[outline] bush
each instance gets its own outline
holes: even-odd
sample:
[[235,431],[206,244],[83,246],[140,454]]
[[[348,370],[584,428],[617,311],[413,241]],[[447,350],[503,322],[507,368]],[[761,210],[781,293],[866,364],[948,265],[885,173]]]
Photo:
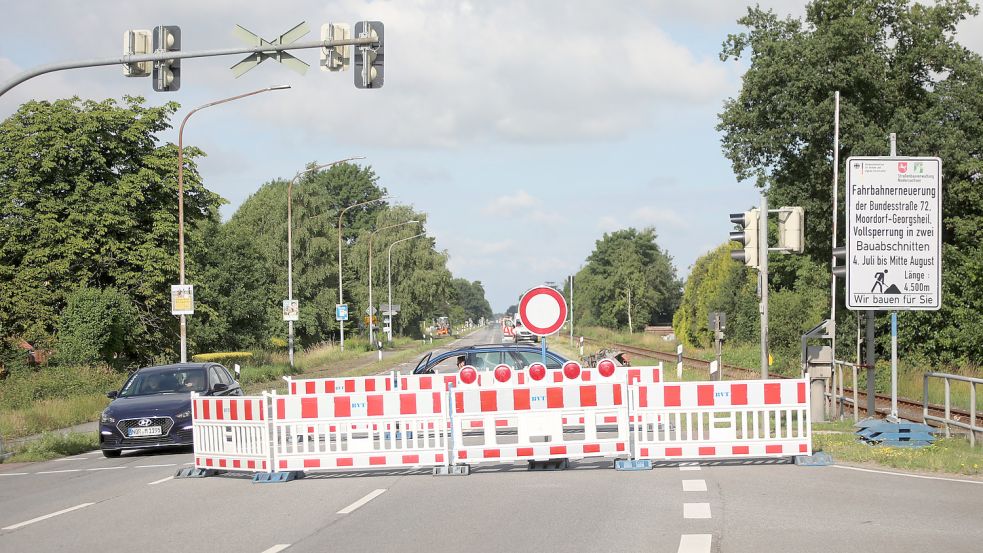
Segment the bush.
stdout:
[[253,352],[215,352],[213,353],[205,353],[193,355],[192,360],[196,362],[211,362],[220,363],[228,367],[237,364],[243,365],[253,361]]
[[112,369],[106,366],[90,367],[49,366],[44,369],[16,371],[0,384],[0,410],[23,408],[28,408],[38,401],[50,399],[67,398],[89,394],[97,394],[102,395],[111,390],[118,389],[126,378],[126,374]]
[[129,352],[133,328],[138,324],[137,315],[129,297],[114,288],[103,289],[83,287],[70,294],[58,328],[57,360],[73,364],[87,364],[99,362],[112,363]]

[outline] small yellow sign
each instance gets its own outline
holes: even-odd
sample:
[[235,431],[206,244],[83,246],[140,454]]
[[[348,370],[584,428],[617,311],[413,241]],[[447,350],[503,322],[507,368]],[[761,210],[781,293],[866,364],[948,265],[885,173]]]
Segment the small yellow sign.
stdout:
[[774,361],[773,357],[770,352],[768,358],[768,365],[771,366],[772,366]]
[[190,315],[194,313],[194,306],[193,285],[171,285],[171,307],[173,315]]

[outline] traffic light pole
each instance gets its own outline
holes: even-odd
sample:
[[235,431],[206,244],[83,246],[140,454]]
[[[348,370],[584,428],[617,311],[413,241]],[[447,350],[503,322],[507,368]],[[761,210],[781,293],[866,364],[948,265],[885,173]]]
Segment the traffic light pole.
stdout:
[[759,310],[761,315],[760,320],[761,362],[761,379],[768,379],[769,375],[768,326],[768,257],[769,253],[768,240],[768,206],[767,195],[762,192],[761,197],[760,217],[758,225],[759,286],[760,290],[760,305]]
[[0,97],[16,86],[30,79],[48,73],[79,68],[130,64],[151,61],[163,61],[207,57],[212,57],[253,53],[258,54],[271,54],[284,51],[317,48],[330,48],[349,45],[356,46],[372,45],[378,43],[378,38],[367,37],[336,40],[297,42],[289,44],[268,44],[261,46],[198,51],[164,52],[155,54],[127,55],[111,58],[79,60],[42,65],[18,74],[0,85]]

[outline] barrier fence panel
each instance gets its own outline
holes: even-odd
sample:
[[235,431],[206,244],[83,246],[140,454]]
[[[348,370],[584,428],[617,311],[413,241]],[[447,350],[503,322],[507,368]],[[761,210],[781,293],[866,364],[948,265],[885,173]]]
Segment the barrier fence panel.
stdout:
[[738,457],[780,457],[812,454],[811,425],[806,379],[774,381],[687,382],[653,385],[642,384],[630,387],[631,411],[635,418],[633,452],[635,459],[731,458]]
[[474,463],[583,458],[628,455],[629,433],[627,415],[626,385],[615,382],[608,383],[547,385],[485,389],[452,389],[454,447],[453,456],[455,462]]
[[446,395],[440,392],[402,392],[391,391],[379,393],[333,394],[272,396],[273,416],[273,466],[276,471],[300,471],[435,466],[448,464],[448,418],[445,405]]
[[192,393],[192,417],[195,467],[201,469],[256,471],[270,471],[270,423],[267,411],[268,406],[266,397],[207,397]]
[[363,393],[389,391],[393,389],[395,373],[391,374],[361,377],[320,378],[316,379],[294,379],[289,376],[282,377],[287,384],[287,391],[288,395],[320,394]]

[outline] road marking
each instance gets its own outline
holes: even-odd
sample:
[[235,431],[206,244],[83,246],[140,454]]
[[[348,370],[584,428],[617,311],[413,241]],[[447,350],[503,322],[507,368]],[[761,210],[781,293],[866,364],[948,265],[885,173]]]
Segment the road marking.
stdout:
[[83,469],[64,469],[66,470],[44,471],[33,473],[36,474],[54,474],[61,473],[78,472],[82,470]]
[[122,466],[117,466],[115,467],[101,467],[85,469],[87,471],[98,471],[113,470],[124,469],[128,467]]
[[27,473],[21,472],[19,473],[0,473],[0,476],[11,476],[26,475],[30,473]]
[[174,476],[170,476],[150,483],[147,484],[149,485],[154,485],[158,484],[174,479]]
[[376,489],[357,501],[341,510],[336,513],[339,514],[348,514],[354,511],[380,495],[386,491],[386,489]]
[[710,553],[712,544],[712,534],[684,534],[681,537],[677,553]]
[[682,471],[700,471],[701,467],[698,465],[680,465],[679,468]]
[[930,476],[910,474],[886,471],[839,465],[832,465],[834,468],[881,474],[921,479],[937,480],[962,483],[979,484],[983,484],[983,481],[950,478]]
[[2,530],[13,530],[41,521],[73,511],[93,505],[95,503],[83,503],[66,509],[45,515],[26,521],[13,525],[2,528]]
[[711,519],[710,503],[684,503],[683,506],[684,507],[683,514],[684,519]]
[[174,466],[177,464],[175,463],[170,463],[166,464],[162,464],[142,465],[134,466],[134,468],[150,468],[167,467]]
[[278,553],[290,547],[291,544],[277,544],[261,553]]
[[61,458],[55,459],[53,460],[57,462],[66,461],[85,460],[89,458],[86,457],[71,457],[67,458]]
[[693,480],[682,480],[682,486],[684,492],[703,492],[707,491],[707,486],[705,480],[699,479],[700,480],[695,479]]

